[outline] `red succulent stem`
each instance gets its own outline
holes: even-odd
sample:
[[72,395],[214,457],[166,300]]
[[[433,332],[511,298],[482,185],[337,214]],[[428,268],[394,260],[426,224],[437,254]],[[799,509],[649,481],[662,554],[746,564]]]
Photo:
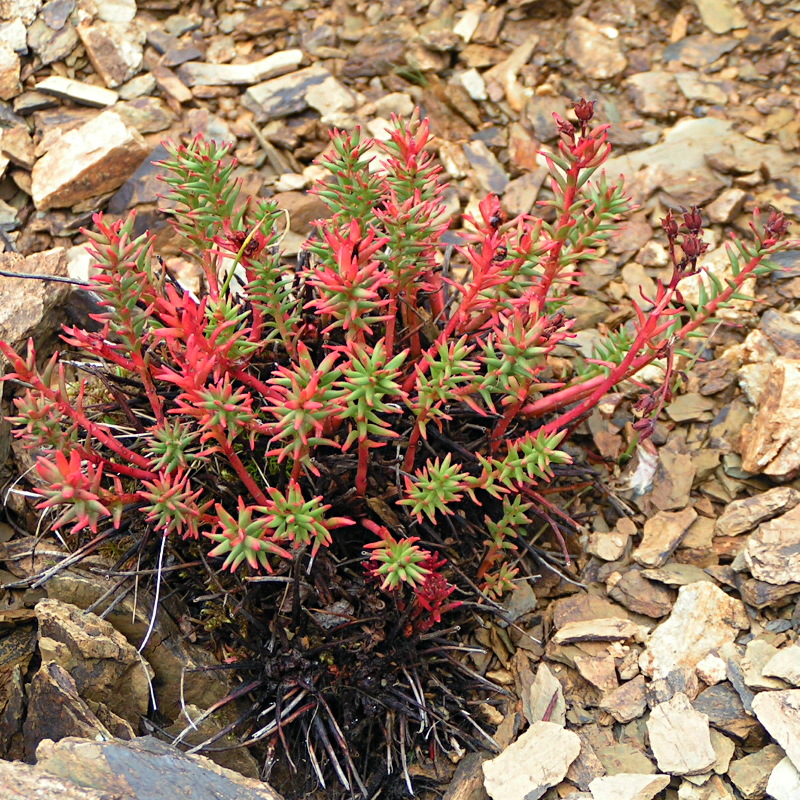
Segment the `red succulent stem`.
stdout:
[[[666,289],[662,298],[648,314],[625,358],[605,377],[601,375],[549,395],[522,408],[521,413],[529,417],[541,416],[576,401],[582,401],[574,407],[546,425],[545,430],[548,434],[562,429],[592,409],[601,398],[614,386],[633,375],[659,357],[659,348],[651,343],[675,324],[673,319],[661,320],[674,298],[682,275],[677,274]],[[693,331],[697,329],[737,292],[745,280],[772,251],[756,254],[741,270],[734,285],[729,285],[706,305],[696,316],[681,327],[675,334],[676,339],[683,340]],[[646,347],[650,351],[638,355]]]
[[237,475],[255,500],[262,505],[268,505],[269,501],[266,495],[247,470],[222,429],[217,426],[214,430],[214,434],[220,446],[220,449],[229,460]]
[[358,467],[355,485],[357,494],[360,496],[365,496],[368,486],[369,447],[367,440],[359,440],[358,449]]

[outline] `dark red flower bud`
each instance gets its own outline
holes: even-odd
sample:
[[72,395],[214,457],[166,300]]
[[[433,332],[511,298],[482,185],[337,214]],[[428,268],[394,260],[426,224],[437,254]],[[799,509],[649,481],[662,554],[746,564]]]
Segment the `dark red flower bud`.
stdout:
[[561,134],[569,138],[574,138],[576,131],[575,127],[569,121],[562,118],[558,114],[554,113],[553,116],[556,122],[560,134]]
[[697,206],[693,206],[691,210],[687,212],[684,208],[683,219],[686,227],[690,233],[696,235],[702,230],[703,224],[702,216]]
[[655,420],[651,418],[646,418],[635,421],[632,425],[633,429],[637,431],[640,435],[640,441],[643,441],[651,437],[654,432],[656,424]]
[[661,221],[662,228],[669,239],[673,239],[677,236],[679,229],[678,224],[671,210],[669,210],[666,215]]
[[690,260],[694,260],[704,253],[708,249],[708,245],[700,239],[697,235],[685,236],[681,246],[685,256]]
[[582,98],[582,99],[573,103],[574,112],[579,121],[584,124],[590,122],[594,116],[594,108],[596,101],[588,101]]
[[790,226],[790,224],[785,218],[784,214],[773,209],[770,213],[768,220],[765,226],[765,230],[772,235],[772,238],[777,239],[781,238],[787,231]]

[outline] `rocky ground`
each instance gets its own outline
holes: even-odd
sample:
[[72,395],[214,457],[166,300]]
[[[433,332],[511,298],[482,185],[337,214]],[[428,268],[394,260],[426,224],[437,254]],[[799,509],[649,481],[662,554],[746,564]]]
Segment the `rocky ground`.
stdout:
[[[361,126],[381,137],[388,116],[421,107],[439,140],[439,157],[453,183],[447,202],[454,224],[488,192],[497,192],[510,214],[528,213],[546,192],[540,149],[553,147],[557,133],[552,116],[580,97],[597,99],[599,120],[611,122],[615,154],[608,173],[624,176],[639,209],[600,263],[591,264],[571,305],[581,347],[589,349],[601,328],[621,325],[668,265],[658,222],[666,209],[699,204],[710,222],[709,269],[725,277],[724,241],[731,231],[746,235],[754,206],[777,208],[800,229],[800,3],[762,0],[601,0],[578,3],[554,0],[343,2],[246,3],[233,0],[0,0],[0,257],[2,270],[85,278],[89,267],[79,231],[100,208],[115,216],[137,207],[139,228],[155,230],[169,269],[186,272],[179,245],[156,206],[161,140],[197,134],[233,141],[247,193],[274,197],[291,214],[286,256],[296,253],[321,203],[304,193],[319,174],[312,161],[326,148],[328,128]],[[669,404],[656,432],[657,458],[643,451],[626,464],[620,459],[628,440],[618,396],[607,397],[583,429],[588,455],[603,473],[617,511],[603,510],[588,524],[572,577],[545,570],[533,591],[522,589],[509,601],[514,628],[478,631],[485,653],[472,666],[511,692],[512,700],[484,704],[482,720],[504,752],[466,755],[442,790],[447,798],[610,800],[717,800],[800,797],[800,464],[800,260],[794,251],[783,255],[780,270],[754,287],[755,302],[742,301],[704,347],[703,359],[689,371],[687,391]],[[40,762],[40,770],[61,776],[43,739],[133,737],[155,686],[173,734],[228,692],[218,673],[199,672],[184,687],[180,675],[209,661],[165,615],[139,655],[150,614],[85,565],[38,579],[64,552],[50,537],[38,545],[6,525],[0,539],[0,755]],[[52,337],[60,320],[86,313],[85,300],[67,284],[4,278],[0,284],[0,335],[13,342]],[[219,760],[253,778],[260,767],[248,754],[233,750]],[[7,494],[12,512],[24,507],[25,497]],[[12,447],[4,430],[2,455]]]

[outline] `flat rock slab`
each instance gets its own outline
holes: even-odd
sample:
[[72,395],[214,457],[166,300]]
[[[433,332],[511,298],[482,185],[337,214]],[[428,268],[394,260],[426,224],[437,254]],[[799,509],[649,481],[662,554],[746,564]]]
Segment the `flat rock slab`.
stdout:
[[29,800],[33,797],[63,800],[162,800],[166,797],[180,797],[184,800],[280,800],[280,796],[266,784],[218,766],[205,757],[185,754],[173,746],[151,737],[142,737],[129,741],[111,739],[106,742],[68,737],[58,742],[44,741],[36,751],[37,763],[35,767],[17,762],[0,762],[0,795],[6,800]]
[[629,620],[618,618],[599,618],[583,622],[579,621],[566,623],[554,634],[552,641],[557,644],[564,644],[578,642],[603,641],[624,641],[630,639],[636,639],[641,640],[646,630],[645,628]]
[[85,83],[54,75],[48,77],[36,84],[36,91],[72,101],[84,105],[95,107],[106,107],[114,104],[119,98],[119,94],[115,91],[92,84]]
[[81,201],[116,189],[130,177],[149,152],[149,148],[140,134],[125,124],[120,116],[112,111],[106,111],[77,128],[68,131],[57,137],[50,148],[35,164],[32,171],[32,197],[37,210],[42,211],[57,207],[72,206]]
[[744,552],[745,563],[755,579],[776,585],[783,585],[800,581],[800,507],[796,507],[781,516],[760,525],[757,531],[749,535]]
[[635,560],[644,567],[660,567],[664,565],[672,553],[679,544],[692,524],[697,518],[697,513],[691,506],[677,512],[663,511],[659,512],[645,522],[643,533],[643,539],[632,555]]
[[253,112],[257,122],[264,122],[304,111],[309,106],[305,95],[311,87],[321,83],[332,75],[329,71],[319,66],[312,66],[251,86],[246,92],[242,102],[245,107]]
[[655,705],[647,722],[650,745],[660,770],[671,775],[695,775],[709,770],[716,761],[716,755],[711,742],[708,716],[697,711],[692,707],[687,696],[681,693],[676,693],[671,700]]
[[667,787],[670,781],[670,776],[662,774],[640,774],[620,773],[615,775],[596,778],[589,784],[592,800],[652,800],[658,792]]
[[766,676],[780,678],[795,687],[800,687],[800,645],[795,643],[780,650],[765,664],[762,670],[762,674]]
[[640,667],[644,674],[654,679],[665,678],[678,667],[694,668],[705,656],[734,641],[739,631],[750,627],[744,605],[741,601],[726,594],[714,584],[703,581],[683,586],[679,590],[678,597],[670,617],[654,630],[639,661]]
[[800,504],[800,491],[790,487],[777,487],[748,498],[732,501],[716,521],[715,526],[715,534],[722,536],[734,536],[749,531],[761,523],[788,511]]
[[[18,350],[24,346],[29,337],[34,337],[38,343],[50,336],[58,327],[65,302],[72,289],[69,284],[1,276],[0,281],[0,337]],[[60,247],[23,257],[17,253],[0,253],[0,268],[7,271],[45,276],[66,277],[68,269],[66,251]]]
[[290,49],[272,54],[262,59],[246,64],[219,64],[191,61],[182,64],[177,70],[179,78],[188,86],[205,85],[209,86],[224,85],[250,85],[262,82],[279,76],[296,69],[304,58],[300,49]]
[[781,746],[796,768],[800,769],[800,689],[777,691],[766,691],[759,694],[755,697],[752,704],[753,710],[758,720],[766,729],[774,740]]
[[539,721],[535,723],[497,757],[483,763],[484,783],[486,790],[493,800],[538,800],[548,788],[557,784],[564,778],[570,765],[578,757],[581,747],[580,737],[552,722]]
[[775,800],[796,800],[800,795],[800,771],[797,770],[789,758],[785,758],[774,767],[767,783],[766,791],[769,796]]
[[92,613],[83,611],[76,606],[53,599],[44,599],[37,604],[35,609],[39,624],[39,647],[43,659],[57,663],[67,671],[75,682],[78,692],[84,699],[105,705],[136,728],[141,716],[147,713],[150,700],[150,682],[154,673],[133,646],[107,621]]
[[751,423],[745,425],[742,430],[741,441],[742,469],[752,473],[761,473],[775,478],[790,479],[800,470],[800,359],[777,358],[772,364],[766,384],[759,398],[757,414]]

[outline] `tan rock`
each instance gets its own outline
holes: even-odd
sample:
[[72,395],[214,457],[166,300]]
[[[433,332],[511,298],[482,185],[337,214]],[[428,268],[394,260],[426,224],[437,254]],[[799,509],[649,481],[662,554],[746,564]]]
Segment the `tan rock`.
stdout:
[[754,699],[752,705],[753,710],[758,720],[766,729],[774,740],[781,746],[796,768],[800,769],[800,690],[793,689],[780,691],[767,691],[759,693]]
[[741,500],[736,500],[727,505],[723,513],[716,521],[715,534],[722,536],[734,536],[755,528],[759,524],[788,511],[800,504],[800,491],[791,487],[776,487]]
[[147,155],[149,149],[141,134],[125,125],[120,116],[111,110],[100,114],[88,122],[57,137],[49,149],[35,164],[32,173],[32,196],[36,208],[41,211],[56,207],[73,205],[81,201],[113,190],[127,180]]
[[566,707],[561,683],[553,674],[546,663],[542,662],[538,667],[535,678],[530,688],[529,697],[529,721],[532,723],[543,720],[547,714],[549,721],[564,726],[566,721]]
[[652,800],[656,794],[668,786],[671,777],[661,774],[647,775],[620,773],[615,775],[597,778],[590,783],[590,789],[593,800]]
[[758,530],[749,535],[743,554],[744,560],[753,577],[758,580],[775,585],[783,585],[800,581],[800,507],[796,507],[785,514],[759,526]]
[[245,64],[220,64],[190,61],[183,64],[177,70],[179,78],[188,86],[204,85],[208,86],[227,85],[250,85],[280,76],[297,68],[303,59],[303,52],[298,49],[290,49],[274,53],[262,59]]
[[109,88],[115,88],[136,75],[141,67],[143,58],[144,34],[137,25],[130,23],[106,22],[96,22],[89,25],[78,25],[77,31],[85,47],[88,56],[98,74]]
[[772,771],[784,757],[783,751],[779,746],[772,744],[732,762],[727,775],[745,799],[750,800],[755,800],[764,796],[769,778]]
[[[61,317],[58,313],[72,288],[66,283],[6,277],[0,279],[0,337],[18,349],[23,348],[29,337],[35,337],[38,342],[50,337],[58,327]],[[67,273],[67,261],[63,247],[24,256],[17,253],[0,253],[0,268],[8,271],[46,276],[66,277]]]
[[646,709],[645,680],[641,674],[604,695],[599,707],[612,715],[617,722],[627,723],[643,715]]
[[779,678],[791,684],[796,687],[800,687],[800,644],[796,643],[779,650],[762,668],[762,674],[766,676]]
[[646,567],[659,567],[663,565],[681,541],[691,525],[697,517],[697,512],[690,506],[681,511],[673,512],[662,511],[647,520],[644,526],[642,542],[633,552],[632,556],[637,562]]
[[19,55],[6,43],[0,42],[0,99],[9,100],[20,94],[22,90],[20,79],[21,64]]
[[39,624],[39,647],[43,659],[55,662],[70,674],[80,695],[88,701],[104,704],[115,714],[137,726],[142,715],[147,713],[150,702],[150,682],[154,673],[137,651],[109,622],[69,604],[45,598],[35,608]]
[[483,763],[484,785],[492,800],[518,800],[523,797],[527,800],[538,800],[548,788],[557,784],[564,778],[570,765],[578,756],[581,746],[579,736],[555,723],[539,721],[535,723],[497,757]]
[[621,51],[616,30],[598,26],[586,17],[572,16],[568,25],[566,52],[586,77],[603,80],[611,78],[622,72],[627,65],[627,60]]
[[750,627],[744,604],[739,600],[727,595],[714,584],[704,581],[682,586],[679,590],[678,597],[670,617],[654,630],[639,661],[640,667],[645,674],[655,679],[666,678],[677,666],[694,668],[700,660],[735,640],[739,630]]
[[678,790],[678,800],[735,800],[733,792],[727,784],[718,776],[714,775],[707,782],[701,783],[693,782],[690,780],[684,780],[681,784]]
[[604,641],[624,641],[630,639],[637,639],[641,640],[647,629],[629,620],[616,618],[600,618],[582,622],[569,622],[562,626],[552,637],[552,641],[557,644],[577,642]]
[[743,427],[740,443],[743,470],[754,473],[760,473],[780,479],[790,479],[800,470],[800,359],[777,358],[771,365],[768,381],[761,395],[757,413],[752,422]]
[[767,794],[775,800],[796,800],[800,795],[800,771],[797,770],[789,758],[785,758],[775,766],[769,778],[766,789]]
[[671,700],[657,705],[652,709],[647,725],[650,745],[660,770],[673,775],[695,775],[709,770],[716,761],[716,754],[711,743],[708,716],[697,711],[692,707],[686,695],[677,692]]
[[118,93],[103,87],[72,80],[61,76],[54,75],[46,78],[36,85],[36,90],[41,92],[70,100],[74,102],[93,107],[106,107],[114,104],[119,98]]

